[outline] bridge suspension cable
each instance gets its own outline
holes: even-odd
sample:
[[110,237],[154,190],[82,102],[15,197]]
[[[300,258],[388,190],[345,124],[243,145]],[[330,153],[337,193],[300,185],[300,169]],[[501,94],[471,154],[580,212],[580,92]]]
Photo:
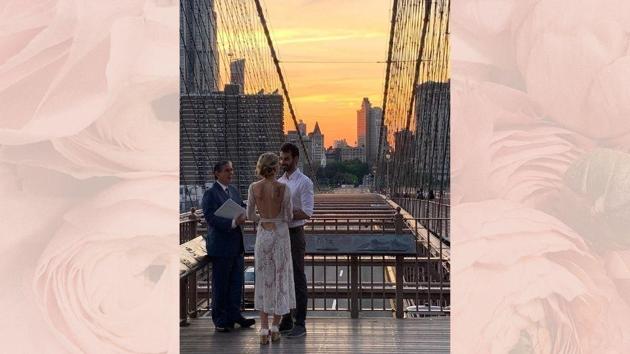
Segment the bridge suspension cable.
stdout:
[[308,165],[316,188],[319,189],[316,173],[309,155],[303,140],[302,134],[298,126],[296,115],[291,102],[289,93],[280,65],[269,31],[265,17],[261,5],[260,0],[255,0],[258,15],[262,24],[266,38],[277,73],[281,83],[282,87],[289,109],[293,121],[303,150],[305,153]]
[[[383,110],[376,167],[375,188],[395,198],[413,197],[417,199],[432,198],[439,193],[441,203],[448,203],[450,183],[448,173],[450,162],[449,135],[450,119],[449,37],[450,0],[393,0],[392,13],[382,105]],[[421,210],[416,217],[426,217],[425,211]]]

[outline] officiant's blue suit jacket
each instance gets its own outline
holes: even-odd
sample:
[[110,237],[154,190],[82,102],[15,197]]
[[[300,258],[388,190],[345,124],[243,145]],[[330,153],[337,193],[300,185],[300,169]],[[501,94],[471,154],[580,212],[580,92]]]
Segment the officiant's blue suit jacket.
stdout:
[[208,226],[208,231],[206,239],[206,244],[208,256],[215,257],[229,257],[242,255],[244,253],[243,236],[241,225],[232,229],[232,220],[213,215],[219,207],[229,198],[241,206],[245,207],[242,199],[237,189],[230,185],[228,186],[229,196],[218,183],[214,183],[212,187],[205,191],[202,201],[202,205],[204,216]]

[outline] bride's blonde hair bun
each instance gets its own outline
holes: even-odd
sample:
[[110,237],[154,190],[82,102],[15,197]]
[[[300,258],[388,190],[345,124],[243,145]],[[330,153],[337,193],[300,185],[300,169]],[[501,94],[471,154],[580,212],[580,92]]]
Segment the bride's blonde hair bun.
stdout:
[[259,158],[257,162],[256,169],[256,174],[264,178],[267,178],[271,176],[275,176],[277,173],[279,165],[279,158],[277,154],[270,152],[262,154]]

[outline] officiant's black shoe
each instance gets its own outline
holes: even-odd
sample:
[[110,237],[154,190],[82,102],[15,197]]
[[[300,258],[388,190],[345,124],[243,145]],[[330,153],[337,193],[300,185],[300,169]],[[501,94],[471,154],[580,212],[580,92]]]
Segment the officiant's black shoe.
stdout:
[[230,332],[230,328],[228,327],[223,327],[215,326],[215,331],[218,332],[225,333]]
[[255,320],[253,319],[243,318],[234,322],[239,324],[241,328],[248,328],[254,325],[255,324]]

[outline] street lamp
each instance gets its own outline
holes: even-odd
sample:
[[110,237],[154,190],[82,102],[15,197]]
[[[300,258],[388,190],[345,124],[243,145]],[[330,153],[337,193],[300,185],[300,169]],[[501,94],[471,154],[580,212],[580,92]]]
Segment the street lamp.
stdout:
[[390,158],[391,156],[389,152],[385,154],[386,164],[386,169],[387,189],[387,193],[391,198],[390,181],[389,169],[390,163]]

